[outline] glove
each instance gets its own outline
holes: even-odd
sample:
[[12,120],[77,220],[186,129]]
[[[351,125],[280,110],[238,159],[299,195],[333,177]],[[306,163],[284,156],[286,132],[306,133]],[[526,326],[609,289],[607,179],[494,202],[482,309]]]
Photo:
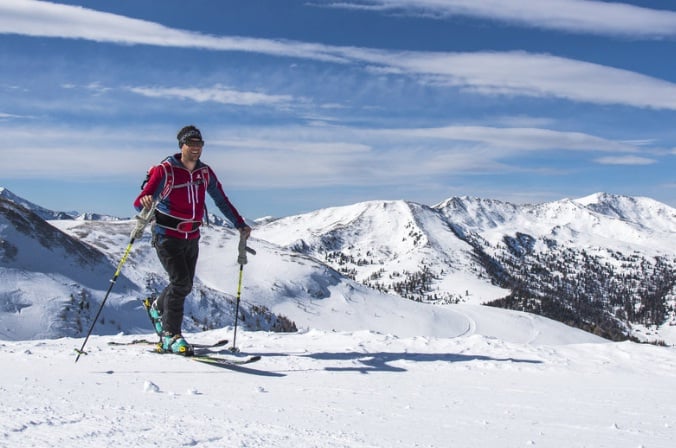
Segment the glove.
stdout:
[[154,201],[149,209],[145,208],[136,216],[136,225],[131,234],[131,239],[136,239],[141,237],[145,228],[149,222],[151,222],[154,217],[154,213],[156,204]]

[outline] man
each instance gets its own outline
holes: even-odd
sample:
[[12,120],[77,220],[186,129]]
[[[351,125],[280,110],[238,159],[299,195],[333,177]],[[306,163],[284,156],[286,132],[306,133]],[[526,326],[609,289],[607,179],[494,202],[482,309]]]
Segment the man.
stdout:
[[209,194],[226,218],[234,224],[244,238],[248,238],[251,230],[225,194],[213,170],[200,160],[204,144],[200,130],[192,125],[181,129],[177,136],[180,153],[170,156],[149,171],[148,179],[141,192],[134,202],[134,207],[139,211],[143,208],[149,209],[156,203],[153,241],[158,257],[169,277],[169,284],[162,292],[149,310],[160,338],[158,349],[164,352],[170,352],[189,356],[194,352],[192,346],[186,342],[181,333],[185,299],[192,289],[199,248],[200,227],[205,209],[205,192]]

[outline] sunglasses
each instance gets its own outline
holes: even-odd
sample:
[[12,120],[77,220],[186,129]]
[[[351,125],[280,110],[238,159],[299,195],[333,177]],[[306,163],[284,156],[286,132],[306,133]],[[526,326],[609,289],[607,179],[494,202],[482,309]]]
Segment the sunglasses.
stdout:
[[200,140],[187,140],[182,143],[191,147],[203,147],[205,143],[204,141]]

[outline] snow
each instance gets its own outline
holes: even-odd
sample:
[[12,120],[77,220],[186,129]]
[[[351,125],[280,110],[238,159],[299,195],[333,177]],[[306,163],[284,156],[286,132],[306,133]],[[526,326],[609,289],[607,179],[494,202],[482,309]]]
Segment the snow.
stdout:
[[[134,222],[67,220],[49,222],[66,233],[55,245],[16,232],[10,222],[0,223],[2,234],[19,246],[14,263],[0,267],[2,302],[0,310],[0,408],[0,447],[240,447],[244,448],[307,447],[554,447],[671,448],[676,438],[676,348],[624,342],[614,343],[540,316],[477,305],[504,292],[470,271],[470,251],[428,207],[400,201],[376,201],[268,222],[249,242],[258,252],[244,268],[242,305],[264,306],[293,320],[301,331],[292,334],[251,331],[241,321],[236,342],[244,354],[262,355],[260,362],[228,370],[176,356],[150,353],[150,346],[112,346],[107,343],[154,337],[138,300],[162,271],[146,235],[137,242],[86,348],[88,354],[74,361],[83,338],[54,338],[60,334],[83,334],[63,326],[91,323],[72,316],[55,316],[69,296],[76,309],[80,296],[90,294],[92,307],[99,303]],[[527,219],[510,204],[468,199],[447,201],[438,208],[469,229],[479,225],[487,242],[526,228],[536,234],[583,234],[596,243],[613,235],[615,247],[639,247],[647,253],[673,253],[673,210],[642,200],[640,213],[655,233],[655,243],[636,240],[642,226],[628,214],[615,216],[629,198],[617,198],[617,208],[598,194],[575,201],[566,200],[525,211],[548,219]],[[354,251],[392,257],[405,268],[433,258],[451,267],[439,284],[468,295],[464,304],[427,305],[372,290],[346,278],[313,257],[285,248],[301,241],[310,246],[326,235],[347,240]],[[237,234],[229,228],[204,228],[195,291],[207,289],[215,304],[233,297],[239,266],[235,261]],[[186,322],[186,339],[200,344],[234,336],[232,326],[201,332]],[[676,341],[676,321],[650,330],[670,341]],[[187,305],[216,319],[215,312],[195,293]],[[78,240],[102,252],[82,269],[79,254],[92,255]],[[375,240],[376,229],[395,229]],[[224,310],[222,323],[233,321]]]
[[[75,364],[73,348],[80,345],[80,339],[0,342],[0,355],[3,359],[0,447],[85,446],[89,448],[120,446],[149,447],[360,447],[523,447],[671,447],[676,436],[676,382],[676,350],[632,343],[605,343],[547,344],[511,342],[476,332],[453,338],[402,337],[365,330],[332,332],[313,329],[287,334],[238,331],[238,347],[244,351],[262,355],[262,360],[238,371],[202,364],[178,356],[150,354],[144,346],[118,347],[107,345],[110,340],[129,341],[133,336],[92,336],[87,354]],[[189,341],[206,342],[232,336],[232,327],[189,335]],[[492,320],[478,324],[499,333],[511,333],[517,322]],[[550,340],[566,339],[569,328],[548,328]]]

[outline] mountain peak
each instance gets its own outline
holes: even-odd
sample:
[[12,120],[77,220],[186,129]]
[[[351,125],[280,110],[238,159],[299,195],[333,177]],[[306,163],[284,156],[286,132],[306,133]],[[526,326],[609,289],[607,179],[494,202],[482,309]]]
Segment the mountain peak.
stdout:
[[4,187],[0,187],[0,196],[31,211],[44,220],[71,220],[73,219],[89,221],[116,221],[121,220],[121,218],[95,213],[82,213],[75,211],[55,211],[42,207],[19,196]]
[[604,202],[609,198],[614,196],[607,193],[602,192],[598,192],[590,195],[585,196],[581,198],[573,199],[574,202],[587,206],[587,205],[596,204]]
[[71,212],[53,211],[40,206],[25,199],[15,194],[6,188],[4,187],[0,187],[0,197],[1,197],[21,206],[31,211],[44,220],[61,219],[72,219],[77,216],[77,212]]
[[452,197],[432,207],[454,223],[460,224],[472,229],[483,228],[482,229],[495,227],[511,219],[519,208],[515,204],[498,200],[466,196]]
[[585,207],[590,210],[599,214],[629,222],[653,230],[657,230],[669,232],[676,232],[676,224],[674,224],[674,218],[676,218],[676,209],[653,199],[645,197],[617,195],[605,193],[597,193],[574,200],[574,202]]

